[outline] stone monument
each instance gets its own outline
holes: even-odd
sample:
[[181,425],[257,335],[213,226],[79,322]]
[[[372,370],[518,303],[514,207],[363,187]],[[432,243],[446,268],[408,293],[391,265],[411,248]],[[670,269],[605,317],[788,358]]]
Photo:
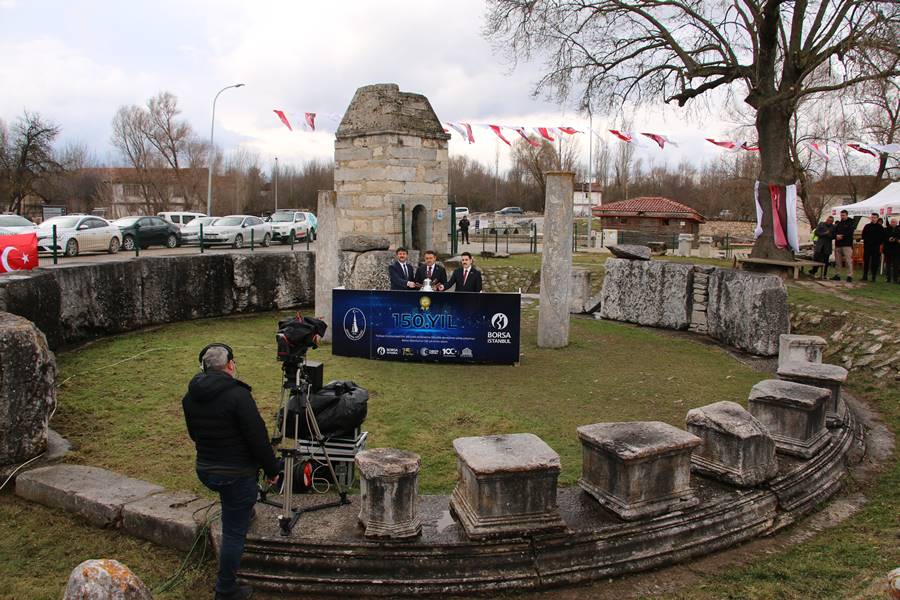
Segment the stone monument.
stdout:
[[339,237],[357,233],[387,236],[394,246],[401,245],[406,229],[406,244],[410,249],[448,252],[450,219],[448,203],[449,167],[448,143],[449,138],[425,96],[401,91],[395,83],[363,86],[357,90],[336,132],[335,149],[335,181],[337,226]]
[[541,286],[537,341],[538,346],[544,348],[558,348],[567,346],[569,331],[570,282],[572,277],[572,253],[574,172],[547,172],[546,177],[546,189],[544,235],[541,272]]
[[330,342],[332,338],[332,289],[338,286],[338,276],[341,260],[340,241],[338,237],[336,202],[336,194],[332,191],[319,191],[318,198],[317,217],[318,221],[317,242],[315,267],[316,271],[315,282],[315,314],[327,323],[328,327],[323,339]]

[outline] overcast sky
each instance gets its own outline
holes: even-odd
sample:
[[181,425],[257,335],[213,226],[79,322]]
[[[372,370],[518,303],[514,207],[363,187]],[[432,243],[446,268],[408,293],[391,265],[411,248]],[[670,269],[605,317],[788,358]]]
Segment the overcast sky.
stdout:
[[[241,82],[247,87],[224,92],[217,103],[216,143],[227,152],[241,146],[257,152],[265,165],[276,155],[283,164],[333,156],[333,134],[289,132],[271,110],[343,114],[356,88],[373,83],[398,83],[401,90],[426,94],[441,120],[529,126],[587,125],[587,120],[570,108],[531,97],[531,90],[540,73],[541,64],[521,64],[513,71],[481,36],[485,6],[481,0],[342,2],[156,0],[152,2],[33,0],[0,0],[0,119],[10,123],[25,110],[37,112],[62,126],[62,141],[83,141],[102,160],[115,160],[109,141],[111,119],[120,105],[141,104],[163,89],[177,95],[183,114],[201,136],[208,138],[213,95],[225,85]],[[653,107],[642,110],[634,120],[637,128],[675,136],[682,148],[661,152],[650,145],[636,153],[645,160],[677,162],[683,155],[693,160],[717,156],[721,151],[702,141],[703,136],[725,136],[729,125],[717,120],[700,125],[673,108]],[[496,141],[489,131],[476,131],[476,143],[470,146],[455,138],[450,151],[493,163]],[[596,129],[619,126],[601,115],[594,118]],[[510,151],[502,147],[503,164]]]

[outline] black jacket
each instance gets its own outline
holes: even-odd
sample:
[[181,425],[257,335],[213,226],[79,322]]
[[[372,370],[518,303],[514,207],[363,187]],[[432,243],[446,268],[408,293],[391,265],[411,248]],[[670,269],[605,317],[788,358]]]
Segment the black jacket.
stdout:
[[814,253],[817,255],[822,255],[826,256],[831,254],[832,250],[832,244],[834,236],[834,225],[830,225],[825,222],[820,222],[815,230],[816,238],[814,246]]
[[390,287],[391,290],[410,290],[414,288],[408,288],[407,281],[414,281],[416,268],[406,262],[408,276],[404,276],[404,271],[399,261],[394,260],[389,267]]
[[[436,284],[446,285],[447,279],[446,271],[443,266],[436,263],[433,268],[432,278],[432,287],[436,287]],[[423,264],[418,267],[415,276],[415,281],[421,285],[427,277],[427,266]]]
[[464,285],[463,281],[464,277],[464,268],[458,267],[452,274],[445,285],[445,289],[448,289],[455,284],[455,292],[482,292],[482,277],[480,272],[472,266]]
[[838,239],[835,237],[835,247],[852,247],[853,243],[853,236],[856,226],[854,219],[849,218],[846,220],[838,220],[834,225],[835,236],[841,234],[843,235],[843,239]]
[[877,223],[872,223],[870,222],[863,227],[862,234],[862,238],[865,247],[872,249],[882,244],[885,239],[885,228]]
[[280,470],[263,420],[251,395],[251,387],[225,373],[213,371],[208,373],[199,373],[188,383],[188,391],[182,402],[188,432],[196,447],[198,469],[227,474],[255,476],[259,468],[263,468],[268,477],[274,477]]
[[884,252],[886,256],[895,257],[900,256],[900,224],[897,225],[885,227],[884,248]]

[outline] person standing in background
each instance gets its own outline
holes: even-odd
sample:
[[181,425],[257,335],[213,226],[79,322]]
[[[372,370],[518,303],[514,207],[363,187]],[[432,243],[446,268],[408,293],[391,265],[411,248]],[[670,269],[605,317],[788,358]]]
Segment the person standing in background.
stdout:
[[842,210],[840,213],[840,220],[836,223],[834,228],[835,236],[835,274],[831,279],[837,281],[841,279],[840,270],[846,267],[846,282],[852,282],[853,270],[853,236],[856,226],[855,221],[849,218],[848,211]]
[[869,218],[870,222],[866,224],[862,231],[862,238],[864,245],[864,251],[863,274],[862,281],[868,281],[868,274],[871,270],[872,276],[872,281],[876,280],[881,264],[881,246],[884,241],[884,229],[878,222],[879,218],[877,213],[872,213]]

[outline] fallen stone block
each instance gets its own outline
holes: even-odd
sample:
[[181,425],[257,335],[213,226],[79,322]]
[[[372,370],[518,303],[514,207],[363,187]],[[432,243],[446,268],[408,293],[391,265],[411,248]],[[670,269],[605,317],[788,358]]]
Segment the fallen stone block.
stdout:
[[648,326],[686,330],[690,323],[693,269],[691,265],[662,261],[640,261],[611,258],[604,263],[606,272],[601,291],[601,304],[600,313],[603,318]]
[[707,310],[709,335],[731,346],[750,353],[763,356],[773,356],[778,354],[780,335],[790,331],[787,291],[780,277],[717,268],[711,275],[709,281]]
[[68,464],[45,467],[26,472],[16,478],[15,494],[29,500],[81,516],[93,525],[100,527],[118,527],[121,523],[122,510],[124,505],[164,491],[163,487],[95,467]]
[[693,452],[691,467],[693,471],[739,486],[756,486],[776,476],[778,467],[775,454],[775,444],[768,431],[750,413],[737,403],[722,401],[688,411],[686,419],[687,430],[703,440],[703,445]]
[[608,248],[613,255],[618,258],[633,260],[640,260],[649,261],[651,256],[651,249],[647,246],[626,244],[624,245],[616,245],[608,246]]
[[209,500],[202,499],[192,494],[181,492],[164,492],[151,495],[123,506],[121,528],[129,534],[155,543],[159,545],[185,551],[190,550],[201,528],[196,513],[202,515],[202,509],[210,504]]

